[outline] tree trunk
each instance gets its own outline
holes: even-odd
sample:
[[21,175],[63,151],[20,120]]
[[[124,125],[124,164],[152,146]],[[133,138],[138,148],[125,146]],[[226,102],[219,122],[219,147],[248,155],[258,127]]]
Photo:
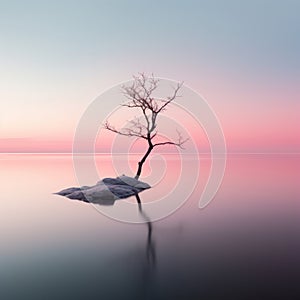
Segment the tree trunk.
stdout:
[[141,160],[141,161],[138,162],[138,169],[136,174],[135,179],[139,179],[139,178],[141,174],[143,165],[149,155],[153,149],[154,148],[152,144],[150,143],[149,142],[149,146],[147,151]]

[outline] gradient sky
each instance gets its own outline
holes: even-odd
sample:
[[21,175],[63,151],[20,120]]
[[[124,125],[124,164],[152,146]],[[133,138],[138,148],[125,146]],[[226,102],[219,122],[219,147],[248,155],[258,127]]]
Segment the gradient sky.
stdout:
[[298,123],[300,111],[300,21],[299,17],[300,0],[270,1],[131,1],[0,1],[0,97],[1,101],[0,120],[0,152],[71,152],[73,135],[79,120],[88,104],[106,89],[122,81],[130,79],[131,75],[141,71],[152,73],[160,77],[181,80],[205,97],[216,113],[223,127],[229,152],[300,152],[300,127]]

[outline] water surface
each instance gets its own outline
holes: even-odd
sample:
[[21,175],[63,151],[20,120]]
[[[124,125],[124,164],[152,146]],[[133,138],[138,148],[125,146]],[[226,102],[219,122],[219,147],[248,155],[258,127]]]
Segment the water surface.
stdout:
[[[198,209],[199,197],[206,179],[210,163],[205,156],[201,161],[199,184],[186,203],[168,218],[150,224],[128,224],[109,219],[88,203],[70,200],[51,194],[63,188],[78,185],[70,155],[6,155],[0,155],[1,200],[0,221],[0,299],[82,299],[87,297],[102,299],[269,299],[275,294],[284,300],[283,295],[289,294],[289,299],[299,299],[298,279],[300,274],[300,191],[299,187],[300,169],[300,155],[229,155],[223,183],[213,201],[203,210]],[[178,177],[178,161],[171,154],[163,161],[154,159],[145,169],[145,177],[155,186],[141,194],[141,202],[158,201],[174,185],[191,179]],[[96,159],[101,175],[116,176],[109,157],[100,155]],[[127,158],[118,157],[118,170],[134,171],[134,161],[129,168]],[[163,165],[167,167],[166,172],[156,180],[151,174]],[[190,167],[194,168],[198,161],[189,156]],[[177,194],[179,198],[184,187],[184,183]],[[134,203],[133,208],[139,213],[139,206]],[[85,182],[91,186],[95,182]],[[136,202],[134,197],[128,201]],[[145,207],[143,213],[147,214]]]

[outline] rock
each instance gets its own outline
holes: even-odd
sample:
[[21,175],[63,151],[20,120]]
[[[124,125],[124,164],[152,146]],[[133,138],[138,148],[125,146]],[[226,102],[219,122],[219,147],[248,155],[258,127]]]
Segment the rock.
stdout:
[[149,189],[151,186],[148,184],[144,182],[138,180],[132,177],[127,176],[123,175],[119,177],[117,177],[117,178],[126,184],[130,186],[132,186],[136,188],[143,189]]
[[98,198],[110,200],[115,199],[115,195],[111,192],[107,186],[102,182],[103,183],[97,183],[96,185],[89,188],[83,191],[84,194],[87,199],[91,202],[93,202],[94,199],[98,199]]
[[73,192],[80,191],[81,191],[81,189],[77,187],[70,187],[72,188],[68,188],[55,193],[53,194],[57,194],[62,196],[66,196],[73,193]]
[[102,180],[97,182],[97,184],[93,186],[74,187],[68,188],[54,194],[65,196],[70,199],[75,199],[80,200],[86,202],[94,203],[102,205],[113,205],[116,199],[124,199],[139,193],[144,190],[151,188],[148,184],[128,176],[123,175],[116,178],[105,178]]
[[120,185],[110,185],[108,187],[111,193],[113,193],[117,198],[121,198],[122,199],[127,198],[136,194],[142,191],[140,190],[130,186]]
[[67,195],[65,195],[67,198],[72,199],[80,200],[85,202],[89,202],[86,198],[84,193],[80,190],[79,191],[75,191]]
[[107,186],[112,185],[128,185],[118,177],[116,178],[105,178],[97,183],[102,183],[102,182],[106,184]]

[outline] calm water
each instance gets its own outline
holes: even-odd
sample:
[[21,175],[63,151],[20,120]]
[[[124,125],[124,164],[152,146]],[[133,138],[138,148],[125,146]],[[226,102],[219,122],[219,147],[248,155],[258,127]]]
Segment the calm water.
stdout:
[[[74,172],[71,156],[23,155],[0,155],[1,198],[0,223],[0,299],[82,299],[87,298],[96,299],[273,299],[275,294],[280,299],[299,299],[300,254],[300,155],[229,155],[224,180],[214,200],[203,210],[198,209],[198,200],[205,181],[210,163],[205,157],[201,161],[199,185],[184,206],[167,218],[151,224],[128,224],[115,221],[103,216],[90,204],[64,198],[51,194],[66,187],[78,185]],[[171,154],[165,161],[155,160],[145,168],[145,177],[155,187],[141,194],[142,202],[157,201],[175,184],[182,185],[178,191],[178,198],[184,192],[184,185],[190,178],[178,178],[178,161]],[[111,165],[111,158],[97,155],[97,162],[102,176],[114,176],[116,172]],[[115,163],[118,171],[124,169],[126,174],[130,171],[126,160],[120,156]],[[168,168],[163,175],[155,174],[162,164]],[[190,169],[199,163],[189,156]],[[86,184],[94,184],[87,175]],[[134,167],[134,159],[129,166]]]

